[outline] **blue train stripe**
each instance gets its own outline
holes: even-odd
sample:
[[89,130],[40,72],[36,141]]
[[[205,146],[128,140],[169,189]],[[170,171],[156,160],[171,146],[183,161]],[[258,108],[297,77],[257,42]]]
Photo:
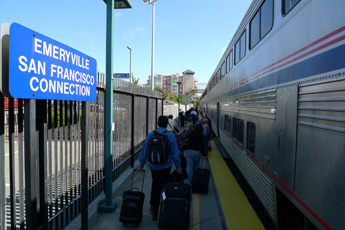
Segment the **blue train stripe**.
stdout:
[[267,75],[267,76],[258,79],[236,88],[227,92],[227,95],[233,96],[255,90],[261,89],[294,81],[324,73],[343,68],[345,68],[345,44],[305,60],[283,69]]

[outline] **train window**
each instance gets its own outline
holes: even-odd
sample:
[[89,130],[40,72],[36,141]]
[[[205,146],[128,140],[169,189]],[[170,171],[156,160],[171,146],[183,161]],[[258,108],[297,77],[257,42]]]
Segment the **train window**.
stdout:
[[229,115],[225,115],[224,118],[224,128],[225,132],[229,133],[230,135],[231,133],[231,117]]
[[260,38],[260,11],[258,11],[256,15],[254,17],[250,23],[250,48],[252,48],[259,42]]
[[235,65],[238,64],[239,61],[242,60],[245,55],[246,51],[246,44],[245,39],[246,41],[246,36],[244,35],[246,35],[245,31],[244,31],[240,38],[235,45]]
[[240,58],[239,57],[239,53],[240,41],[238,41],[235,46],[235,65],[239,62]]
[[282,13],[284,16],[296,6],[294,5],[296,5],[302,0],[282,0]]
[[246,146],[247,144],[247,149],[253,154],[255,154],[255,136],[256,132],[255,123],[249,122],[247,122],[247,141]]
[[220,69],[217,71],[216,78],[216,83],[218,83],[219,82],[221,78]]
[[243,145],[244,127],[244,121],[242,119],[234,118],[233,119],[233,131],[232,129],[233,134],[232,136],[239,142]]
[[226,73],[229,73],[230,71],[233,67],[233,52],[232,49],[226,59]]
[[221,70],[220,75],[220,79],[224,78],[224,77],[226,73],[225,74],[226,69],[226,65],[224,61],[223,63],[220,70]]
[[261,39],[271,30],[273,23],[273,0],[266,0],[261,7]]
[[243,33],[240,40],[241,41],[240,46],[241,46],[240,51],[240,59],[242,60],[245,55],[246,51],[246,44],[245,37],[246,39],[245,34],[246,33]]
[[250,49],[252,49],[271,29],[273,24],[273,4],[272,0],[266,0],[261,6],[254,17],[253,18],[250,23]]

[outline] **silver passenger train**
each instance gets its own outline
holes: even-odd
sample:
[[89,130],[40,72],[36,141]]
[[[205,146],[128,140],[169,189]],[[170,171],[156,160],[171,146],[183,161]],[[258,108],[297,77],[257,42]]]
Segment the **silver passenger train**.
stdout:
[[345,229],[345,0],[254,0],[249,8],[209,81],[201,100],[201,112],[211,119],[213,130],[236,164],[276,225],[281,229]]

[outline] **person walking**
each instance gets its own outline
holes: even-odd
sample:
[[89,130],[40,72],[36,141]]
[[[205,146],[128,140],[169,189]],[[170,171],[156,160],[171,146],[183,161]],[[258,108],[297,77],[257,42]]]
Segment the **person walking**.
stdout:
[[192,108],[191,115],[192,120],[193,124],[193,128],[195,126],[196,122],[196,121],[198,118],[198,113],[193,109],[195,108]]
[[180,122],[180,126],[183,127],[184,127],[184,120],[185,122],[184,115],[184,111],[181,109],[180,108],[179,114]]
[[207,119],[203,119],[202,121],[203,129],[204,142],[207,155],[206,153],[207,156],[208,154],[209,149],[208,144],[210,140],[210,135],[211,131],[209,125],[209,121]]
[[168,122],[167,131],[169,132],[173,132],[176,136],[179,132],[179,131],[176,126],[178,125],[176,123],[174,119],[173,121],[173,115],[170,114],[168,117]]
[[[175,138],[174,134],[170,132],[167,132],[168,120],[167,116],[160,116],[158,119],[158,124],[159,128],[149,133],[146,139],[142,149],[139,156],[139,160],[140,164],[137,168],[137,171],[142,171],[148,159],[149,162],[148,167],[150,168],[152,177],[151,195],[150,199],[151,209],[153,216],[152,220],[157,220],[161,191],[164,184],[168,182],[172,165],[172,162],[174,162],[176,169],[176,174],[182,174],[181,161],[179,156],[179,152]],[[161,147],[152,141],[156,136],[156,140],[161,140],[163,144],[167,144],[168,151],[164,153],[166,157],[161,155],[160,149],[167,149]],[[159,153],[159,157],[153,157],[153,155]],[[156,163],[157,159],[163,161],[163,162]],[[166,159],[164,161],[160,159]]]
[[186,181],[187,183],[191,183],[193,174],[193,172],[195,169],[200,167],[200,163],[201,157],[202,155],[205,159],[207,154],[205,147],[203,133],[203,128],[202,124],[196,124],[194,128],[187,137],[188,139],[188,147],[184,152],[184,156],[186,159],[187,165],[186,169],[188,177]]

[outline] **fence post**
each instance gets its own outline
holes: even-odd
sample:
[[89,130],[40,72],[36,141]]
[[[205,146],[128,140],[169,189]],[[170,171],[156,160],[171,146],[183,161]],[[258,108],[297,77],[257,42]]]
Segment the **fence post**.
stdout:
[[134,144],[135,132],[134,134],[135,130],[135,94],[132,94],[132,113],[131,124],[132,122],[131,127],[131,166],[133,169],[134,165]]
[[81,177],[82,182],[81,201],[81,229],[86,230],[88,229],[88,206],[89,202],[88,195],[88,127],[89,129],[88,116],[89,111],[88,108],[89,102],[82,101],[82,113],[81,126],[82,132],[81,161],[81,167],[82,179]]
[[156,98],[156,112],[155,116],[156,114],[155,118],[156,116],[155,123],[155,129],[159,128],[158,127],[158,98]]
[[148,135],[149,131],[149,98],[147,95],[146,100],[147,98],[147,103],[146,118],[146,137]]
[[16,225],[16,188],[15,190],[16,182],[15,162],[16,162],[14,151],[15,128],[14,119],[14,99],[9,97],[8,102],[8,112],[9,120],[8,118],[9,138],[8,137],[9,142],[10,164],[10,208],[11,214],[10,212],[11,222],[11,229],[15,229]]
[[4,98],[0,91],[0,112],[1,110],[0,114],[0,225],[1,229],[5,229],[6,217],[6,205],[5,186],[5,143],[5,131],[4,118],[5,120],[4,113],[5,110],[4,105]]
[[25,142],[24,140],[25,148],[25,191],[26,213],[26,229],[31,230],[37,230],[37,200],[38,202],[37,191],[38,169],[37,160],[39,156],[38,152],[38,148],[36,137],[36,101],[32,99],[25,99],[24,105],[25,109],[24,118],[24,130]]
[[45,126],[47,118],[47,100],[36,100],[36,129],[38,132],[38,143],[39,165],[39,199],[38,222],[38,226],[48,226],[48,216],[47,207],[48,203],[47,200],[46,187],[45,183],[47,175],[46,152],[46,133]]

